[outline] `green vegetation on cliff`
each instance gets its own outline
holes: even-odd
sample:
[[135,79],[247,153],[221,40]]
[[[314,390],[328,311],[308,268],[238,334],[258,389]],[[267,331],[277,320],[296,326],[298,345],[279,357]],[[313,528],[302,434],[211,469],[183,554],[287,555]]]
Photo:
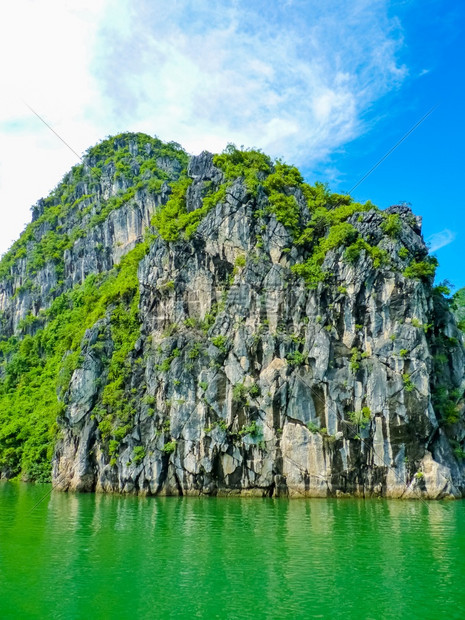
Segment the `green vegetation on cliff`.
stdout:
[[[132,380],[145,360],[134,350],[140,334],[138,266],[154,243],[185,243],[192,239],[205,217],[237,189],[245,192],[247,204],[253,213],[254,257],[259,262],[265,235],[276,220],[289,232],[289,249],[300,257],[289,262],[288,277],[297,283],[301,277],[309,288],[330,285],[332,274],[324,262],[332,250],[340,250],[341,263],[354,270],[363,256],[375,270],[387,267],[428,286],[433,280],[436,260],[412,255],[406,247],[395,264],[382,241],[393,243],[403,229],[400,215],[380,213],[371,203],[354,203],[350,196],[331,193],[324,184],[307,185],[297,169],[254,150],[240,150],[230,144],[223,154],[212,157],[220,182],[203,181],[197,208],[188,209],[188,199],[193,181],[187,174],[188,155],[177,145],[139,134],[120,134],[88,150],[83,163],[73,168],[46,200],[40,201],[33,209],[33,220],[0,262],[0,276],[5,294],[0,339],[0,472],[9,477],[19,475],[32,480],[49,480],[50,464],[61,421],[69,404],[69,388],[73,373],[83,365],[84,353],[90,349],[102,363],[98,397],[92,412],[104,452],[115,464],[122,439],[130,433],[141,400],[148,399],[142,379],[136,386]],[[116,264],[81,278],[66,273],[66,254],[78,246],[83,254],[93,232],[105,225],[113,212],[123,208],[135,208],[151,199],[154,205],[150,228]],[[219,313],[217,304],[200,322],[188,317],[183,326],[201,332],[201,337],[225,357],[231,344],[225,336],[210,331]],[[290,367],[301,368],[308,362],[308,352],[296,335],[298,347],[282,354]],[[368,211],[379,218],[380,239],[366,239],[361,232]],[[155,367],[153,372],[167,373],[181,352],[175,347]],[[241,253],[231,267],[228,284],[248,265],[248,257]],[[446,410],[452,398],[446,385],[445,396],[438,387],[437,403]],[[193,342],[188,356],[190,365],[201,356],[200,343]],[[166,296],[176,287],[172,279],[157,288],[157,294]],[[167,436],[163,451],[167,456],[176,450],[176,441]],[[363,356],[357,349],[351,367],[354,374],[359,370]],[[258,385],[237,397],[238,402],[257,395]],[[139,446],[131,458],[135,464],[143,460],[146,452]],[[352,422],[362,427],[370,416],[359,417]],[[97,255],[110,248],[96,246],[90,249]],[[339,297],[348,294],[343,285],[335,288]],[[54,278],[54,287],[49,291],[42,283]],[[246,426],[242,434],[256,435]],[[324,326],[329,334],[332,324]]]
[[[87,150],[83,163],[73,167],[64,177],[57,187],[47,198],[40,201],[32,208],[33,220],[0,261],[0,281],[13,281],[14,269],[22,258],[25,262],[25,275],[29,278],[22,292],[27,288],[33,286],[32,277],[48,263],[52,264],[60,278],[63,274],[64,252],[72,247],[76,240],[87,235],[91,229],[106,220],[111,212],[134,200],[138,192],[159,193],[163,183],[169,183],[185,175],[188,158],[184,150],[175,143],[166,144],[156,138],[151,138],[144,134],[119,134]],[[105,198],[102,187],[104,180],[112,188],[110,197]]]
[[[261,210],[257,207],[256,217],[262,217],[272,215],[290,231],[297,245],[309,250],[309,258],[302,264],[295,265],[293,272],[304,278],[309,287],[314,287],[329,276],[322,268],[325,256],[331,250],[342,246],[347,247],[346,257],[348,262],[355,263],[363,250],[371,257],[376,268],[387,262],[387,253],[359,238],[359,233],[347,220],[356,213],[360,213],[377,208],[369,201],[364,204],[353,202],[350,196],[331,193],[324,184],[318,182],[313,186],[305,183],[298,169],[278,161],[273,161],[268,156],[257,150],[239,150],[231,143],[222,154],[214,156],[213,162],[224,174],[223,182],[215,192],[210,186],[205,187],[202,207],[188,213],[186,209],[186,192],[192,180],[180,179],[173,187],[173,192],[168,201],[155,215],[152,222],[165,241],[174,242],[182,237],[189,239],[207,213],[226,197],[227,192],[239,178],[243,181],[249,194],[257,200],[261,191],[266,197],[266,208]],[[388,215],[384,225],[387,234],[395,236],[399,229],[399,215]]]
[[[1,317],[3,325],[0,337],[0,470],[9,476],[21,473],[29,479],[49,480],[51,459],[57,434],[57,419],[62,415],[65,405],[63,399],[73,372],[82,362],[81,348],[84,334],[99,319],[109,315],[113,350],[108,362],[108,382],[103,391],[103,404],[100,420],[103,435],[109,436],[120,428],[130,417],[121,395],[125,361],[139,333],[137,267],[148,246],[144,243],[137,246],[111,271],[89,275],[84,282],[66,291],[63,285],[64,255],[79,238],[86,237],[92,229],[106,220],[110,213],[135,200],[139,192],[159,193],[163,183],[174,182],[186,172],[187,156],[180,146],[174,143],[167,144],[143,134],[121,134],[90,148],[81,164],[73,168],[50,195],[32,208],[33,220],[0,261],[0,278],[6,287],[13,285],[18,268],[22,268],[22,284],[12,289],[12,297],[23,298],[36,292],[35,276],[48,265],[56,275],[57,285],[39,311],[30,311],[12,334],[6,323],[5,312]],[[114,189],[108,198],[103,198],[102,185],[104,181]]]
[[109,313],[113,347],[113,352],[109,360],[109,381],[104,390],[104,401],[106,406],[101,423],[109,434],[122,424],[124,402],[122,388],[124,381],[124,365],[139,333],[139,324],[137,319],[138,299],[137,266],[147,250],[147,244],[140,244],[125,256],[117,267],[106,274],[88,276],[84,283],[57,297],[49,308],[41,313],[38,320],[39,327],[32,336],[19,333],[0,343],[0,355],[2,374],[0,385],[0,469],[12,475],[22,472],[29,478],[44,481],[49,479],[51,458],[57,431],[56,419],[63,414],[64,404],[63,399],[73,372],[82,363],[81,348],[85,331]]
[[456,292],[453,296],[453,309],[454,309],[458,324],[461,330],[465,332],[465,287]]

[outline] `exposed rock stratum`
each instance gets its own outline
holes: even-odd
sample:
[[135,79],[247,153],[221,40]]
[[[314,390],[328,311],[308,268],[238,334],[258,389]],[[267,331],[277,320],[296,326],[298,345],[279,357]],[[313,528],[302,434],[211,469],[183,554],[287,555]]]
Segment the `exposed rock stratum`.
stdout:
[[231,494],[298,497],[343,495],[424,498],[462,497],[465,493],[464,342],[441,286],[433,287],[434,266],[421,235],[421,219],[403,204],[382,211],[304,183],[297,170],[252,151],[232,149],[218,157],[205,152],[189,159],[178,145],[166,145],[142,135],[124,134],[94,147],[48,199],[37,204],[24,241],[4,257],[0,294],[3,345],[0,465],[4,477],[44,475],[53,460],[52,481],[56,489],[151,494],[199,495]]

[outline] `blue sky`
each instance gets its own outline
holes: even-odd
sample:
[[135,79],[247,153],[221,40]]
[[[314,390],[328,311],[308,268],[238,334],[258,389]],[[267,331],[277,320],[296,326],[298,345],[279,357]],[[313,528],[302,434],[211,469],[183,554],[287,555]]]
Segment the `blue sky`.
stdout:
[[49,192],[77,159],[25,106],[24,101],[37,110],[78,153],[108,135],[127,130],[141,131],[180,143],[192,154],[204,149],[219,151],[229,142],[259,148],[299,166],[308,181],[326,180],[334,191],[348,191],[433,105],[438,107],[352,194],[358,200],[369,199],[382,208],[403,201],[411,202],[415,212],[423,217],[423,232],[440,261],[439,280],[447,278],[459,287],[465,285],[465,276],[460,251],[464,241],[464,199],[462,193],[465,91],[461,58],[465,55],[460,35],[465,25],[465,6],[462,2],[362,0],[285,0],[265,1],[147,0],[21,0],[1,6],[0,74],[5,94],[0,102],[0,252],[5,251],[29,219],[29,206]]
[[[408,67],[408,75],[401,85],[390,92],[367,111],[366,119],[371,129],[346,145],[341,151],[333,153],[330,159],[340,173],[338,187],[348,189],[380,158],[433,106],[437,106],[432,113],[352,194],[359,200],[371,199],[374,203],[383,208],[401,201],[410,202],[415,213],[423,216],[423,234],[440,261],[437,280],[448,279],[458,287],[465,286],[465,262],[462,251],[465,240],[465,198],[461,190],[461,181],[464,177],[465,157],[464,153],[465,129],[463,114],[465,107],[465,86],[463,64],[465,49],[462,35],[465,25],[465,3],[427,1],[421,3],[403,2],[392,4],[388,14],[396,16],[402,26],[403,44],[399,51],[399,60]],[[322,166],[317,173],[323,180],[326,170]]]

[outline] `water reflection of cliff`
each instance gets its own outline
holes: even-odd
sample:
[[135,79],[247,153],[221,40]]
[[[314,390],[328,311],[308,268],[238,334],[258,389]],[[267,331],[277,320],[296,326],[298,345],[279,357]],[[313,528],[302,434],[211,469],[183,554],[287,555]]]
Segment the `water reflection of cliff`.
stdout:
[[[144,498],[53,493],[30,514],[31,503],[19,494],[13,511],[2,508],[2,551],[0,579],[27,583],[28,597],[20,596],[18,587],[6,589],[20,617],[37,617],[76,618],[92,617],[189,618],[297,618],[326,617],[395,618],[460,617],[465,615],[462,579],[465,572],[465,502],[439,503],[351,500],[308,500],[296,501],[229,498]],[[12,559],[28,530],[28,558]]]

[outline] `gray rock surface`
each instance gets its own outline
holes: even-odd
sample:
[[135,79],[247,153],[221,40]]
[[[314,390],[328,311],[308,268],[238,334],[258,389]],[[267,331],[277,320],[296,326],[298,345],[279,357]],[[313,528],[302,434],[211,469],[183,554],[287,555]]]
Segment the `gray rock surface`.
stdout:
[[[464,422],[444,425],[433,399],[438,380],[463,391],[465,385],[462,337],[452,315],[427,284],[401,275],[407,263],[398,254],[403,246],[420,259],[428,254],[420,232],[421,221],[406,207],[391,207],[389,211],[399,215],[403,227],[395,240],[382,233],[382,213],[375,210],[353,215],[349,220],[365,239],[388,252],[390,264],[377,268],[364,250],[355,266],[344,261],[344,247],[328,252],[323,267],[332,277],[312,291],[289,268],[305,259],[304,251],[295,245],[287,230],[271,215],[255,216],[267,199],[262,193],[253,198],[239,179],[229,188],[225,199],[209,212],[190,241],[168,243],[158,237],[139,266],[141,333],[130,359],[131,373],[125,389],[137,394],[134,421],[112,460],[101,438],[94,409],[99,399],[99,379],[104,371],[103,357],[113,346],[108,339],[99,354],[89,345],[106,324],[96,325],[83,343],[83,365],[75,371],[65,398],[66,408],[54,460],[54,486],[61,489],[149,494],[199,495],[203,494],[317,497],[352,495],[416,498],[462,497],[465,493],[465,465],[453,450],[465,438]],[[157,204],[137,195],[132,204],[113,213],[84,241],[78,240],[66,256],[65,283],[80,282],[89,273],[108,268],[139,240]],[[190,160],[189,173],[193,180],[187,195],[187,212],[200,207],[204,182],[221,183],[222,175],[207,152]],[[433,371],[439,333],[451,343],[440,379]],[[35,300],[20,298],[10,311],[13,323],[23,317]],[[37,277],[42,292],[56,284],[45,268]],[[355,424],[349,413],[365,410],[369,419]],[[106,248],[103,255],[94,250],[100,242]]]

